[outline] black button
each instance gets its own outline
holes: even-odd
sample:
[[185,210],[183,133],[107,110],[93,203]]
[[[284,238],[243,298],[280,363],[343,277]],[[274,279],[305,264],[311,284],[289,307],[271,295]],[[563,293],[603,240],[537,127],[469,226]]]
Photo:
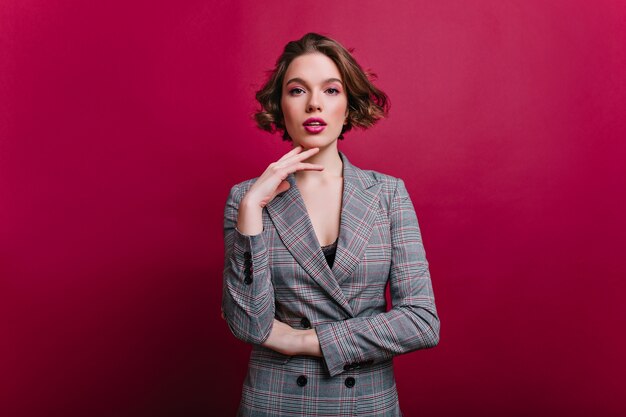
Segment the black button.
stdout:
[[244,254],[244,258],[247,259],[251,259],[251,253],[249,251],[245,251]]
[[250,276],[246,276],[244,280],[244,282],[246,285],[250,285],[253,281],[252,277]]
[[361,363],[350,363],[352,364],[348,364],[344,365],[343,369],[347,371],[350,370],[352,370],[360,368]]
[[300,375],[297,379],[297,385],[301,387],[305,386],[307,383],[307,379],[305,375]]
[[355,379],[352,377],[348,377],[347,379],[346,377],[345,383],[346,387],[351,388],[355,385]]
[[251,266],[252,264],[252,263],[251,259],[245,259],[244,262],[244,266]]
[[253,267],[249,265],[246,265],[244,269],[244,271],[246,275],[250,275],[252,273],[253,269]]
[[301,326],[306,329],[311,328],[311,324],[308,318],[304,317],[301,320]]

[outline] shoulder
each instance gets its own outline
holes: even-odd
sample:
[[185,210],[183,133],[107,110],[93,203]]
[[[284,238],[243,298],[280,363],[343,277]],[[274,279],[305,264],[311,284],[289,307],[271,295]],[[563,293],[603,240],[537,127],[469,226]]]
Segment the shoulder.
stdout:
[[395,185],[399,179],[399,178],[387,173],[383,173],[379,171],[371,170],[360,170],[366,175],[367,175],[377,182],[381,182],[387,185],[392,184],[390,185]]
[[228,200],[230,202],[234,202],[239,203],[242,198],[259,177],[252,178],[242,181],[231,186],[229,193]]
[[356,168],[355,171],[360,179],[364,189],[377,190],[379,203],[383,210],[389,214],[397,207],[398,202],[408,196],[402,179],[393,175],[375,170]]
[[232,188],[238,191],[241,191],[245,193],[256,181],[259,177],[257,176],[258,177],[251,178],[240,182],[233,185]]
[[379,184],[381,188],[381,192],[385,194],[394,195],[399,187],[404,187],[404,183],[402,179],[393,175],[374,170],[366,169],[362,169],[358,168],[362,177],[366,178],[368,182]]
[[399,177],[389,174],[374,170],[357,168],[359,176],[361,177],[362,181],[366,188],[373,185],[380,187],[379,197],[381,206],[388,212],[394,211],[399,207],[412,206],[412,201],[403,179]]

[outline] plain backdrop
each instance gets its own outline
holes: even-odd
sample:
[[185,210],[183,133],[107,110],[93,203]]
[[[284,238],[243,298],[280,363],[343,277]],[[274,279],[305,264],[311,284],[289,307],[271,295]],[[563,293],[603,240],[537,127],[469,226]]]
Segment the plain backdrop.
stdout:
[[339,146],[354,165],[403,178],[418,214],[441,321],[441,340],[438,347],[395,358],[400,403],[406,416],[625,416],[626,335],[625,268],[626,6],[623,1],[523,1],[501,0],[256,2],[252,1],[141,1],[1,0],[0,9],[0,415],[10,417],[234,416],[251,347],[234,338],[220,317],[223,258],[223,208],[231,185],[258,175],[290,147],[278,137],[258,130],[250,118],[257,106],[253,98],[287,42],[313,31],[333,37],[351,49],[361,65],[379,75],[375,83],[391,97],[391,115],[370,130],[349,132]]

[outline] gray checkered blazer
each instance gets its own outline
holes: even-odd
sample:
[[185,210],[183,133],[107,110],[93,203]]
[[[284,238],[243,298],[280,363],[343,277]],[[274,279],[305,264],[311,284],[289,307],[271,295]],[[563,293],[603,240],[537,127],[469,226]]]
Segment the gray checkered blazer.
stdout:
[[[263,210],[263,231],[256,235],[244,235],[236,228],[238,205],[256,178],[232,186],[225,206],[224,219],[225,257],[224,261],[222,306],[229,328],[236,338],[253,345],[244,382],[238,416],[372,416],[401,416],[393,370],[393,356],[438,345],[439,323],[427,261],[416,214],[403,180],[371,170],[363,170],[351,164],[343,153],[339,152],[343,165],[344,184],[339,234],[335,260],[332,269],[328,265],[311,223],[293,174],[286,177],[292,187],[274,198]],[[274,317],[296,329],[315,328],[324,357],[286,356],[260,345],[269,337]],[[384,288],[389,284],[393,307],[388,312]]]

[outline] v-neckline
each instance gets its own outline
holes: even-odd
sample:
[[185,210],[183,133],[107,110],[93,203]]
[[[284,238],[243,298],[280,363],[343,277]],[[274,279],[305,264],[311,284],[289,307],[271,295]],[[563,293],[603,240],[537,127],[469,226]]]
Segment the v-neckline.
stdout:
[[327,245],[324,245],[320,247],[323,249],[329,248],[335,246],[336,246],[337,242],[338,244],[338,236],[333,242]]
[[313,280],[317,282],[331,298],[337,302],[349,317],[353,317],[354,313],[341,287],[346,280],[351,277],[363,257],[374,228],[373,227],[380,204],[381,182],[375,176],[352,165],[347,157],[340,151],[343,162],[343,182],[339,236],[333,268],[329,268],[314,230],[292,173],[285,178],[292,186],[267,204],[266,208],[279,237],[295,260]]
[[342,175],[345,165],[342,167],[341,188],[340,214],[339,217],[339,230],[337,238],[330,244],[322,246],[316,232],[311,220],[310,214],[306,205],[300,189],[297,184],[295,175],[291,174],[293,177],[293,187],[295,187],[297,198],[302,206],[308,222],[315,237],[318,246],[323,253],[322,248],[330,246],[336,243],[338,249],[340,239],[342,235],[343,223],[343,215],[345,204],[345,176]]

